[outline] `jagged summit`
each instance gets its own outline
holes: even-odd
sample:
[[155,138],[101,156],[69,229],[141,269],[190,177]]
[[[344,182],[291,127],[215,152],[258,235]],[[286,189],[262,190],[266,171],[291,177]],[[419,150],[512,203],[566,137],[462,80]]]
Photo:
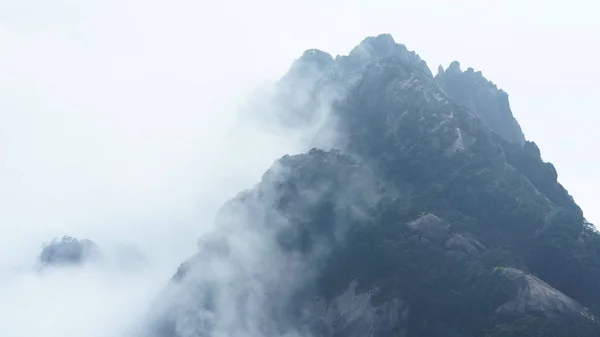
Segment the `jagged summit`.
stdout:
[[328,68],[335,67],[335,62],[331,55],[327,53],[317,49],[311,49],[305,51],[299,59],[295,61],[290,69],[290,73],[300,73],[305,76],[307,75],[307,72],[311,74],[315,71],[315,75],[319,72],[327,70]]
[[351,50],[348,56],[351,57],[364,59],[370,61],[370,60],[379,59],[391,56],[402,56],[409,52],[404,45],[398,44],[394,41],[393,37],[389,34],[380,34],[380,35],[365,38],[361,43]]
[[[314,96],[316,91],[327,92],[327,99],[347,90],[360,79],[366,67],[375,64],[391,64],[396,60],[414,70],[422,71],[423,75],[417,74],[423,83],[428,78],[436,79],[429,84],[420,86],[424,91],[439,92],[438,97],[447,96],[452,101],[469,109],[484,125],[506,141],[520,145],[526,142],[520,126],[512,114],[506,93],[484,77],[481,72],[470,67],[463,71],[458,61],[452,62],[445,71],[441,65],[435,78],[426,64],[414,51],[409,51],[405,45],[397,43],[389,33],[367,37],[351,50],[348,55],[334,58],[326,52],[314,49],[307,50],[292,66],[283,78],[281,87],[288,91],[282,101],[288,102],[302,100],[285,118],[296,121],[304,118],[310,120],[315,116],[311,113],[317,106],[307,106],[307,95],[295,95],[294,92],[309,93]],[[278,117],[286,115],[282,113]]]
[[391,34],[382,34],[365,38],[361,43],[351,50],[349,55],[337,58],[341,65],[347,67],[361,67],[371,62],[375,62],[386,58],[393,57],[398,58],[405,62],[422,70],[429,74],[432,74],[425,62],[413,51],[409,51],[405,45],[396,43]]
[[496,84],[486,79],[480,71],[475,71],[472,67],[462,72],[460,63],[454,60],[444,72],[443,67],[435,77],[437,81],[449,97],[456,102],[465,106],[475,113],[480,118],[484,125],[488,127],[506,141],[521,145],[525,144],[525,138],[520,126],[514,117],[509,105],[508,96],[503,90],[499,90]]
[[462,73],[460,61],[453,61],[449,66],[447,69],[447,71],[455,74],[460,73]]
[[304,52],[301,58],[307,61],[308,61],[312,60],[318,62],[329,63],[333,61],[333,57],[328,53],[320,50],[318,49],[309,49]]
[[439,74],[443,74],[445,71],[442,65],[439,65],[438,68],[437,72],[438,76]]
[[305,51],[302,56],[293,63],[288,74],[283,78],[288,78],[291,74],[300,76],[304,78],[315,76],[314,71],[328,71],[324,75],[330,75],[335,72],[335,76],[346,77],[370,63],[379,61],[388,58],[397,58],[408,64],[418,68],[431,75],[431,72],[424,61],[413,51],[409,51],[404,44],[396,43],[390,34],[380,34],[380,35],[368,37],[350,51],[348,55],[337,56],[335,59],[328,53],[317,49],[310,49]]

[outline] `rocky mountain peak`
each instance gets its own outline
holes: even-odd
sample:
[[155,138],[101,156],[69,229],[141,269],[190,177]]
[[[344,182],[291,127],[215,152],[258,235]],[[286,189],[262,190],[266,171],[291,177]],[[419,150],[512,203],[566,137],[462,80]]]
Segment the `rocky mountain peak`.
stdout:
[[291,69],[290,67],[290,72],[295,73],[308,72],[312,73],[314,72],[316,73],[324,71],[330,68],[335,66],[335,62],[331,55],[327,53],[317,49],[311,49],[305,51],[301,57],[293,63]]
[[424,61],[413,51],[409,51],[405,45],[396,43],[391,34],[382,34],[365,38],[361,43],[351,50],[348,56],[344,56],[338,59],[343,68],[360,68],[372,62],[376,62],[383,59],[391,57],[399,58],[403,62],[411,65],[431,75],[431,72]]
[[481,119],[482,123],[508,142],[521,145],[525,144],[525,138],[520,126],[514,117],[510,107],[507,94],[498,88],[495,84],[483,77],[482,73],[471,68],[462,71],[459,61],[453,61],[445,71],[439,71],[435,78],[448,96],[454,101],[468,108],[472,111]]
[[406,47],[396,43],[390,34],[381,34],[379,35],[365,38],[362,42],[351,51],[349,55],[351,57],[363,58],[373,60],[371,59],[384,58],[390,56],[396,56],[401,55],[407,52]]
[[538,336],[600,336],[600,328],[594,316],[600,312],[600,234],[587,225],[579,208],[558,181],[553,165],[543,162],[536,144],[526,141],[508,103],[508,95],[472,67],[463,71],[456,61],[433,77],[423,60],[387,34],[365,39],[346,56],[332,57],[323,51],[307,50],[278,84],[277,113],[291,115],[286,126],[300,130],[316,111],[324,112],[334,125],[323,123],[344,139],[331,150],[311,149],[308,153],[282,157],[265,174],[258,184],[227,202],[216,217],[216,229],[202,238],[196,255],[183,264],[162,296],[169,303],[158,307],[148,337],[254,336],[323,336],[508,337],[533,335],[542,329],[549,332]]
[[446,71],[450,73],[451,74],[458,74],[462,73],[461,66],[459,61],[453,61],[451,63]]

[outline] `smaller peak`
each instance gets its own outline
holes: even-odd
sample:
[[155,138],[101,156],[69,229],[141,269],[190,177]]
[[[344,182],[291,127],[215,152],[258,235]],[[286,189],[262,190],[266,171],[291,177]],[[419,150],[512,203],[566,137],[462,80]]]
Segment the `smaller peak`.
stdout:
[[377,43],[394,44],[396,43],[394,39],[391,34],[387,33],[383,33],[376,36],[372,36],[368,37],[363,40],[363,43]]
[[445,71],[444,70],[443,66],[441,65],[439,65],[438,68],[437,74],[439,75],[443,75]]
[[447,72],[450,73],[462,73],[461,66],[459,61],[453,61],[449,66],[447,69]]
[[300,76],[304,77],[308,74],[312,76],[335,66],[335,61],[329,53],[316,49],[309,49],[304,52],[300,58],[294,61],[286,76]]
[[311,49],[307,50],[303,53],[302,58],[322,58],[333,59],[332,57],[329,53],[322,51],[318,49]]
[[375,36],[371,36],[366,38],[358,45],[349,52],[347,64],[351,64],[351,67],[362,66],[371,62],[376,62],[387,58],[394,57],[398,58],[404,63],[418,68],[424,70],[427,74],[432,75],[425,62],[413,51],[409,51],[406,46],[395,41],[391,34],[386,33]]
[[301,62],[306,62],[313,63],[320,66],[327,66],[334,62],[333,57],[329,53],[322,51],[318,49],[309,49],[304,52],[300,59]]
[[55,265],[76,265],[84,262],[98,253],[98,246],[92,241],[87,239],[79,240],[70,236],[65,236],[61,239],[55,238],[49,243],[44,245],[38,259],[42,266]]
[[386,33],[387,34],[380,34],[376,36],[371,36],[367,37],[360,42],[360,44],[351,51],[350,55],[369,58],[378,58],[405,53],[407,50],[403,45],[397,44],[391,35]]

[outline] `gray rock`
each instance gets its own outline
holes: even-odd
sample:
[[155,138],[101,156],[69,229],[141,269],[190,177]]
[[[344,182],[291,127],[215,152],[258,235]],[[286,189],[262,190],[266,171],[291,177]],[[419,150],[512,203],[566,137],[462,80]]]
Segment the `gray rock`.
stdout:
[[444,69],[442,65],[439,65],[438,68],[438,74],[442,74],[444,73]]
[[404,45],[396,43],[390,34],[382,34],[365,38],[362,42],[351,51],[347,57],[341,57],[339,60],[342,67],[351,67],[355,68],[363,66],[367,63],[391,57],[398,58],[403,62],[423,71],[430,76],[432,76],[431,72],[424,61],[413,51],[409,51]]
[[444,245],[447,249],[458,252],[462,252],[472,256],[476,256],[480,254],[481,250],[485,248],[482,244],[475,240],[470,238],[469,239],[459,234],[453,234],[445,243]]
[[329,301],[322,299],[318,299],[303,313],[309,317],[316,318],[311,325],[319,327],[319,335],[326,336],[366,337],[391,336],[405,336],[408,316],[408,306],[402,301],[398,299],[392,299],[380,305],[373,305],[372,296],[377,290],[361,293],[356,293],[356,285],[354,281],[346,291]]
[[481,72],[475,72],[472,67],[463,72],[460,67],[460,62],[454,61],[450,65],[446,71],[439,72],[435,78],[441,87],[452,100],[468,108],[478,116],[483,124],[494,132],[503,139],[509,142],[523,145],[525,142],[525,138],[519,124],[513,116],[509,103],[507,94],[503,91],[498,89],[496,85],[484,78]]
[[540,315],[546,317],[567,317],[577,321],[590,317],[586,309],[577,302],[533,275],[528,274],[520,270],[512,268],[498,268],[502,276],[507,278],[514,286],[514,294],[512,299],[498,308],[496,312],[499,316],[515,318],[522,317],[526,315]]
[[418,231],[424,237],[434,242],[439,243],[447,237],[449,229],[449,225],[443,220],[433,214],[429,213],[422,216],[417,219],[407,223],[408,226]]
[[460,62],[456,61],[453,61],[449,66],[447,70],[445,70],[451,74],[458,74],[462,73]]

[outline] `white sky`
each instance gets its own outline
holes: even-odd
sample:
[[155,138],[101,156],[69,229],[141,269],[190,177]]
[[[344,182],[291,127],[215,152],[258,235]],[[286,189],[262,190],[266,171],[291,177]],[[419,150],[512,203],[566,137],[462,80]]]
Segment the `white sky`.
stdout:
[[[196,236],[210,223],[215,208],[243,188],[250,187],[279,155],[301,150],[293,140],[272,139],[249,127],[230,133],[235,123],[235,108],[252,87],[263,80],[278,78],[305,49],[318,48],[334,54],[345,54],[366,36],[386,32],[420,54],[435,73],[438,65],[460,60],[463,69],[472,66],[509,93],[513,111],[528,138],[537,142],[545,159],[556,164],[560,180],[576,199],[590,221],[600,223],[597,192],[600,188],[599,158],[593,153],[600,145],[598,126],[599,99],[600,21],[596,20],[600,6],[591,1],[458,1],[427,0],[413,1],[283,1],[267,0],[214,2],[183,0],[164,1],[146,0],[0,0],[0,239],[0,277],[3,269],[29,259],[38,252],[38,244],[56,235],[69,234],[108,243],[124,240],[170,254],[159,273],[168,276],[174,264],[192,251]],[[8,337],[41,335],[12,321]],[[57,336],[67,331],[58,322],[45,335]],[[94,329],[98,337],[113,336],[115,331]],[[43,288],[16,287],[11,295]],[[52,282],[58,295],[70,291]],[[97,296],[109,297],[113,288],[108,287]],[[3,313],[11,307],[0,305],[0,327]],[[32,298],[28,305],[40,307]]]

